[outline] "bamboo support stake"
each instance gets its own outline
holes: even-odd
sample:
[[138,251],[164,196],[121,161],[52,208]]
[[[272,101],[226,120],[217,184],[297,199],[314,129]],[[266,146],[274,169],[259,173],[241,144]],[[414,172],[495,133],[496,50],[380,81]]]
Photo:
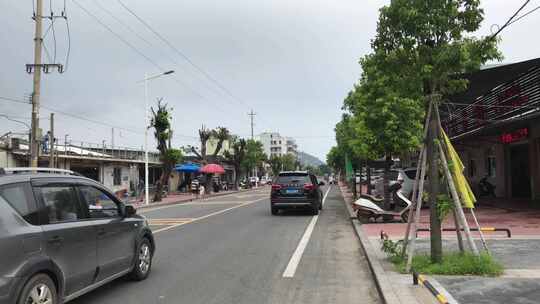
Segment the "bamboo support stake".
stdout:
[[448,166],[447,159],[441,144],[440,143],[436,145],[440,148],[439,149],[441,160],[446,175],[450,190],[451,194],[460,223],[463,227],[468,242],[471,249],[475,255],[480,255],[477,248],[472,238],[471,232],[463,211],[459,197]]
[[458,242],[458,246],[461,253],[465,252],[464,251],[464,247],[463,240],[461,232],[461,227],[458,220],[456,210],[455,208],[452,209],[453,213],[454,225],[455,225],[457,238]]
[[426,174],[427,162],[427,151],[425,148],[422,156],[421,171],[417,196],[416,201],[416,210],[414,218],[411,223],[412,226],[410,231],[414,231],[409,248],[408,258],[406,268],[406,272],[409,272],[411,268],[413,255],[414,255],[416,239],[417,237],[416,232],[417,234],[417,225],[420,220],[422,203],[424,183]]
[[421,164],[423,160],[423,156],[425,152],[425,147],[426,146],[422,145],[418,161],[417,170],[416,169],[415,180],[413,186],[413,192],[411,197],[412,203],[408,212],[408,218],[405,236],[404,237],[403,245],[401,255],[404,256],[406,252],[409,240],[410,232],[412,227],[412,223],[414,220],[414,212],[416,208],[417,202],[417,195],[419,186],[419,182],[421,173]]
[[474,212],[473,208],[470,209],[471,215],[472,215],[474,220],[479,232],[482,243],[483,246],[485,250],[488,254],[490,253],[482,231],[476,216]]
[[[406,233],[404,237],[403,246],[401,255],[403,256],[406,252],[408,244],[411,229],[412,221],[414,221],[414,211],[415,207],[418,203],[417,199],[417,193],[419,185],[419,177],[421,173],[421,164],[423,160],[423,155],[425,152],[426,146],[424,142],[421,147],[420,154],[418,159],[417,168],[413,189],[412,200],[412,205],[409,210],[408,218],[408,222],[406,230]],[[432,107],[432,103],[430,103],[428,107],[427,115],[424,127],[423,139],[425,140],[427,136],[429,121],[431,115]]]

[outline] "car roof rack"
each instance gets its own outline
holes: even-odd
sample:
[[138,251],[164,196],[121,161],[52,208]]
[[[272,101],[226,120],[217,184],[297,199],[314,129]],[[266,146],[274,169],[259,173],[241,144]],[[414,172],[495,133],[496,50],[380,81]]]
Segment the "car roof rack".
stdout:
[[4,175],[7,173],[15,174],[28,172],[26,173],[51,173],[70,175],[81,176],[80,174],[70,170],[64,169],[51,168],[43,167],[13,167],[11,168],[0,168],[0,175]]

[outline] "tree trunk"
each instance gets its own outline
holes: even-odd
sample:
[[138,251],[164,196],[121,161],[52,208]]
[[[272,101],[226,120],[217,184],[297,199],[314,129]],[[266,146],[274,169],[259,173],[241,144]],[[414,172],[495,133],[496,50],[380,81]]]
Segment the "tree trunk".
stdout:
[[[442,247],[441,224],[440,220],[437,214],[437,197],[439,194],[439,172],[438,167],[439,153],[435,142],[438,137],[438,124],[436,119],[436,115],[431,115],[429,126],[427,144],[427,158],[429,173],[429,194],[430,222],[430,229],[431,233],[430,237],[431,243],[431,260],[435,263],[440,263],[442,260]],[[437,106],[435,103],[433,106]]]
[[353,170],[352,184],[353,196],[353,197],[355,201],[358,197],[357,195],[356,180],[356,170]]
[[367,194],[371,195],[372,194],[371,187],[371,167],[368,165],[366,165],[366,180],[367,190]]
[[172,170],[170,166],[166,165],[165,165],[161,176],[157,183],[153,201],[155,202],[159,202],[162,200],[162,196],[163,190],[165,184],[168,184],[169,177],[171,173]]
[[240,166],[235,166],[235,173],[234,186],[234,190],[239,190],[239,182],[241,173],[240,170]]
[[389,174],[389,169],[391,160],[391,156],[386,156],[385,159],[384,169],[383,180],[383,187],[384,205],[384,209],[389,211],[390,207],[390,203],[389,182],[389,178],[388,180]]

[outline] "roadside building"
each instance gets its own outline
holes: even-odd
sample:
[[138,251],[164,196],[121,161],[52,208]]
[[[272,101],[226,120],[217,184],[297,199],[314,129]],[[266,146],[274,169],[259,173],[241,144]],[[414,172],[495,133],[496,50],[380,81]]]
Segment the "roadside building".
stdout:
[[497,197],[532,200],[540,200],[540,58],[512,64],[493,66],[468,75],[469,87],[467,91],[452,97],[441,105],[442,124],[452,141],[466,168],[465,174],[474,190],[478,192],[478,183],[484,177],[495,186]]
[[282,156],[288,153],[297,156],[297,146],[295,138],[282,136],[276,132],[264,132],[257,136],[257,140],[261,142],[263,146],[265,154],[269,157],[274,156]]
[[[144,180],[144,151],[135,149],[121,148],[114,148],[103,146],[99,147],[95,144],[70,142],[55,146],[55,167],[58,168],[71,170],[101,183],[116,193],[134,194],[138,189],[139,181]],[[0,167],[28,167],[28,141],[17,137],[6,136],[0,142]],[[160,177],[162,164],[159,158],[159,154],[151,152],[149,156],[149,181],[152,186]],[[49,167],[50,154],[41,154],[38,163],[40,167]]]

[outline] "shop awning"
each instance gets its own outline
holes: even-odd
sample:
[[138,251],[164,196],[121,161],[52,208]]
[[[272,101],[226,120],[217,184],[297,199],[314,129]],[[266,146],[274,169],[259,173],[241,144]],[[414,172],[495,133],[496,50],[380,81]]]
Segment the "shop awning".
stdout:
[[191,173],[199,172],[200,168],[200,165],[193,163],[183,163],[185,164],[177,165],[175,166],[175,170],[180,172],[184,172]]

